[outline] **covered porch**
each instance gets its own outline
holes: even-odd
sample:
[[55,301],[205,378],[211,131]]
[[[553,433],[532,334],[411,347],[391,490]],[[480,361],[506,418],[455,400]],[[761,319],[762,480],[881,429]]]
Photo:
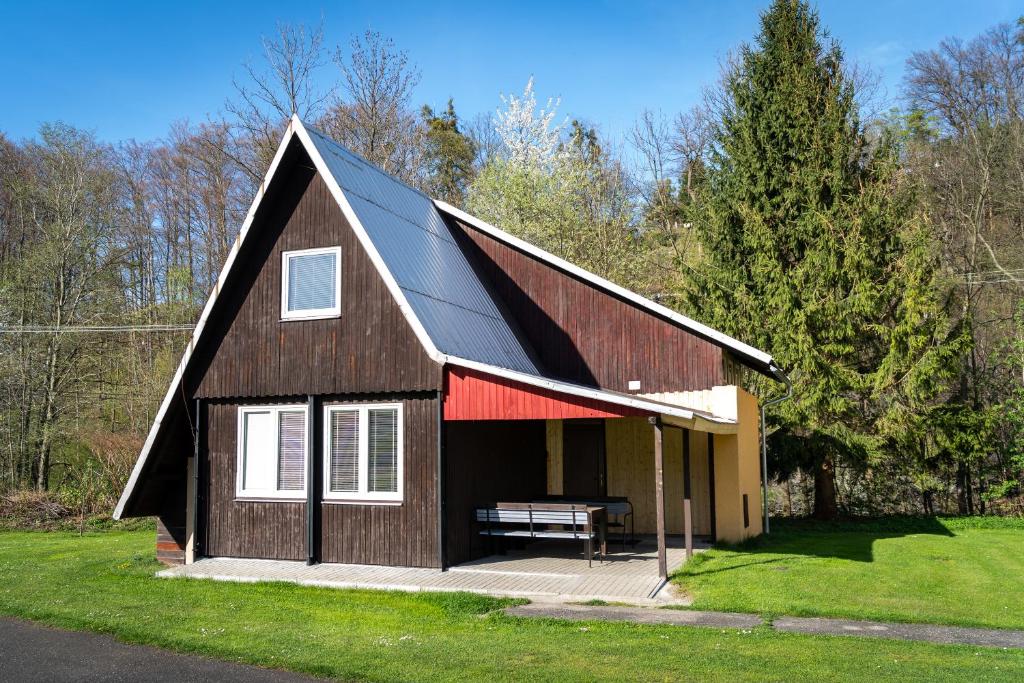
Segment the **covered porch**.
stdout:
[[[494,539],[480,523],[482,509],[581,501],[600,507],[602,500],[629,501],[631,518],[609,518],[608,550],[628,553],[632,547],[621,540],[634,532],[645,540],[634,560],[649,567],[653,575],[664,579],[686,559],[686,550],[720,540],[736,541],[760,533],[760,480],[756,399],[734,386],[678,395],[656,396],[630,395],[552,382],[549,387],[459,367],[448,373],[444,405],[443,522],[444,566],[460,572],[481,563],[494,565],[493,550],[504,548],[510,557],[540,558],[554,546],[542,537]],[[596,563],[588,568],[581,544],[570,544],[583,566],[580,572],[612,572]],[[503,566],[516,566],[510,558]]]

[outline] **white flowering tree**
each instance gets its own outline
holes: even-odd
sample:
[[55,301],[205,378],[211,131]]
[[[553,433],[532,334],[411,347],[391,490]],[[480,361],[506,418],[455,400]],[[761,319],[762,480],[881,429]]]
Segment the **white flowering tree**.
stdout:
[[629,203],[622,170],[601,147],[594,131],[573,120],[571,128],[558,114],[559,100],[551,98],[539,109],[531,77],[521,96],[501,96],[503,106],[495,114],[494,127],[503,149],[481,169],[468,191],[467,208],[482,219],[572,262],[625,284],[632,284],[637,269],[636,244],[631,224],[632,208]]
[[521,97],[500,95],[504,108],[497,111],[494,118],[495,130],[503,144],[507,161],[517,166],[542,168],[550,170],[559,152],[562,134],[565,127],[565,120],[556,123],[557,109],[561,100],[549,98],[545,107],[538,111],[532,76],[528,82]]

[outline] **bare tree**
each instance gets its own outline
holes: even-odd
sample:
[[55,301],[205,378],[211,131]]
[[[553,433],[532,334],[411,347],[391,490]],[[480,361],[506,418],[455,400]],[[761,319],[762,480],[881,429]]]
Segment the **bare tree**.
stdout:
[[221,146],[221,152],[236,149],[235,159],[256,184],[262,179],[271,162],[288,119],[294,114],[305,120],[314,120],[320,117],[332,91],[318,89],[315,82],[315,74],[325,63],[322,23],[312,28],[284,23],[278,25],[276,36],[262,38],[263,62],[257,66],[250,62],[245,65],[246,79],[242,82],[235,81],[236,99],[227,101],[226,107],[235,137],[234,145]]
[[120,286],[119,276],[122,253],[116,234],[122,218],[122,196],[111,150],[96,143],[92,137],[65,126],[45,126],[41,132],[41,142],[26,146],[28,169],[22,187],[29,230],[18,260],[0,273],[0,287],[5,292],[0,317],[17,319],[17,324],[42,326],[40,334],[20,339],[20,372],[30,408],[22,416],[24,432],[28,437],[24,453],[31,454],[32,484],[40,491],[48,487],[52,453],[73,396],[83,384],[98,375],[92,364],[94,342],[67,333],[68,326],[100,322],[116,311]]
[[[937,49],[915,53],[908,62],[907,97],[914,112],[909,163],[927,193],[929,215],[942,248],[942,257],[952,283],[949,295],[951,306],[973,342],[964,361],[954,401],[976,413],[1000,403],[1009,377],[1000,359],[1002,343],[1012,335],[1012,318],[1024,289],[1024,160],[1024,127],[1019,100],[1024,82],[1024,48],[1019,30],[1004,23],[968,43],[955,38],[943,41]],[[958,509],[963,513],[974,512],[973,482],[988,458],[999,454],[955,454]]]
[[501,155],[503,146],[501,139],[495,128],[492,114],[485,112],[480,112],[472,119],[466,129],[466,134],[473,141],[475,151],[474,168],[478,170],[484,166],[491,160]]
[[338,47],[333,58],[342,75],[342,97],[336,100],[321,122],[327,133],[385,171],[413,183],[417,182],[420,169],[423,131],[417,116],[411,107],[412,92],[420,80],[420,71],[409,62],[408,53],[396,49],[392,40],[375,31],[369,31],[353,38],[347,52]]

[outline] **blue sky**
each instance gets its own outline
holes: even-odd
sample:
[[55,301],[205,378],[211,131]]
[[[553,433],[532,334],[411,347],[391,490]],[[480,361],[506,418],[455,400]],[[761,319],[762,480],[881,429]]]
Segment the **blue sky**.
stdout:
[[[490,2],[471,5],[440,0],[390,4],[358,0],[323,3],[246,1],[234,2],[114,3],[100,0],[75,2],[19,2],[0,0],[0,102],[0,130],[16,139],[32,136],[41,122],[59,120],[93,130],[105,141],[161,138],[174,120],[200,121],[220,110],[245,59],[259,59],[261,35],[272,34],[278,21],[315,23],[323,16],[327,45],[345,44],[353,33],[373,28],[393,38],[423,72],[415,99],[439,108],[452,95],[462,116],[496,109],[500,92],[519,92],[532,74],[540,97],[561,96],[562,112],[599,124],[604,133],[619,136],[645,107],[672,114],[689,108],[717,75],[722,58],[742,41],[752,38],[766,0],[659,2]],[[1024,15],[1024,0],[912,0],[874,1],[821,0],[818,5],[823,21],[851,57],[877,70],[889,95],[897,96],[906,57],[914,50],[930,48],[949,35],[972,37],[991,25]],[[327,67],[320,76],[326,81],[335,74]]]

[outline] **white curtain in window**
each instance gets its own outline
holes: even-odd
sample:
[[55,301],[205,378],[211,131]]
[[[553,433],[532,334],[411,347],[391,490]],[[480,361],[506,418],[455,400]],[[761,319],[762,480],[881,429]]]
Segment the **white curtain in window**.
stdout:
[[276,455],[275,442],[276,434],[275,415],[271,410],[256,412],[248,412],[244,413],[243,436],[243,488],[252,491],[272,491],[275,487],[275,465],[274,460]]

